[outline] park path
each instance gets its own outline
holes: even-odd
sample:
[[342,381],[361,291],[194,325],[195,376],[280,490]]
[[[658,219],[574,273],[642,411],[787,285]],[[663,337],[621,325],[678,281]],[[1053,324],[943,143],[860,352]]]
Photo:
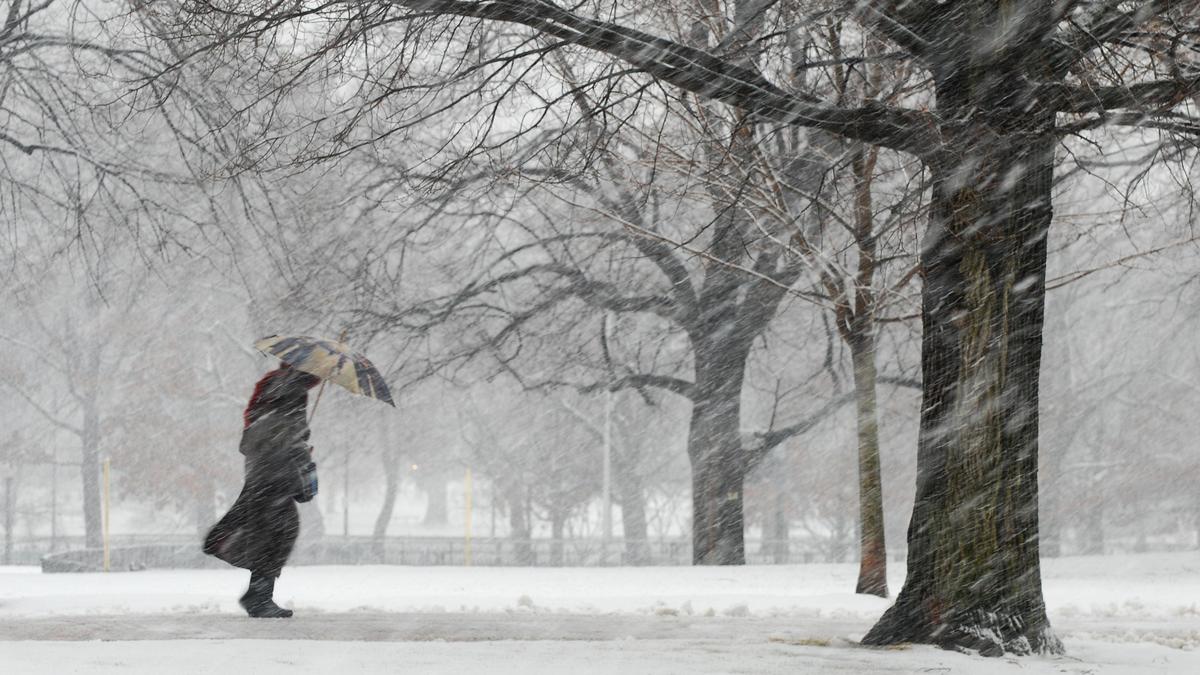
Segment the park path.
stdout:
[[405,642],[410,641],[442,641],[465,642],[508,640],[603,641],[665,639],[691,639],[754,642],[828,641],[834,637],[848,641],[856,639],[869,627],[860,621],[835,621],[825,618],[815,621],[789,618],[617,615],[591,615],[544,613],[409,613],[353,612],[349,613],[312,613],[281,620],[251,619],[241,615],[184,613],[145,615],[68,615],[0,619],[0,640],[47,640],[54,641],[218,639],[260,639]]

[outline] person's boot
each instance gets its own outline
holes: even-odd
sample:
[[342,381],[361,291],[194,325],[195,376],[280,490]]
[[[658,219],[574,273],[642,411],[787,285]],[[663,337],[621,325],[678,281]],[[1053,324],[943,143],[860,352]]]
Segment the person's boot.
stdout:
[[273,600],[273,594],[275,581],[274,577],[252,574],[249,587],[244,595],[240,598],[239,603],[252,618],[288,618],[293,616],[292,610],[279,607]]

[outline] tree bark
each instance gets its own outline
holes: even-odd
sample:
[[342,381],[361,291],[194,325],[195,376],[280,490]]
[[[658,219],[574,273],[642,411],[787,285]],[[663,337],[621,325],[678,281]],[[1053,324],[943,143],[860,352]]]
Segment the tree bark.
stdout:
[[741,565],[745,563],[743,522],[743,477],[725,453],[710,453],[708,457],[693,463],[692,479],[693,487],[693,565]]
[[[863,639],[864,645],[923,642],[978,650],[982,655],[1063,651],[1050,629],[1042,596],[1038,550],[1038,404],[1045,290],[1046,244],[1050,221],[1054,147],[1053,114],[1019,111],[978,123],[964,123],[970,112],[942,128],[950,148],[961,148],[961,154],[944,157],[931,167],[933,182],[930,225],[921,255],[924,271],[922,364],[924,388],[918,451],[917,493],[908,535],[908,575],[897,601]],[[949,86],[939,81],[938,106],[947,113],[965,110],[963,92],[971,93],[970,82],[956,81]],[[995,101],[967,99],[976,110],[995,110]]]
[[382,459],[385,481],[384,499],[374,524],[372,536],[373,547],[378,560],[383,561],[385,554],[384,543],[388,527],[392,518],[400,484],[400,473],[396,453],[385,449]]
[[876,397],[875,339],[869,328],[861,331],[849,342],[854,376],[857,418],[859,497],[860,567],[855,593],[888,597],[887,568]]
[[624,564],[635,566],[649,564],[648,528],[646,518],[645,490],[641,479],[633,467],[627,466],[628,461],[619,461],[617,465],[623,535],[625,544],[625,557]]
[[[740,402],[746,356],[740,349],[731,349],[710,364],[697,364],[697,379],[688,442],[688,451],[692,469],[693,513],[693,565],[739,565],[745,563],[743,498],[746,463],[740,439]],[[697,349],[697,361],[707,351]]]

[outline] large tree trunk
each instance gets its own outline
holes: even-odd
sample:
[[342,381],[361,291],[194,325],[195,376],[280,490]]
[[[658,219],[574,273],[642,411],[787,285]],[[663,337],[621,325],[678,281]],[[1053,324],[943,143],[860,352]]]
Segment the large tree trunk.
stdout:
[[[374,523],[372,537],[373,547],[377,560],[383,562],[385,558],[385,541],[387,530],[393,515],[400,484],[400,473],[397,453],[394,448],[384,450],[382,459],[385,481],[384,501]],[[385,439],[389,446],[394,445]]]
[[627,460],[618,462],[618,488],[620,492],[620,500],[623,534],[625,545],[625,558],[622,564],[635,566],[648,564],[650,560],[646,514],[645,492],[641,478]]
[[[781,295],[774,292],[754,292],[742,272],[721,264],[707,266],[704,283],[697,299],[698,316],[689,329],[693,350],[694,376],[691,397],[693,407],[688,440],[688,453],[691,464],[693,507],[693,564],[720,565],[740,565],[745,563],[743,494],[749,462],[740,439],[740,403],[746,363],[754,337],[761,333],[776,311]],[[708,186],[712,201],[720,213],[711,226],[712,238],[707,249],[716,261],[749,261],[748,248],[760,236],[751,223],[753,215],[743,208],[741,188],[758,163],[754,126],[741,111],[730,130],[730,141],[707,145],[716,175],[729,170],[724,182],[719,178]],[[774,259],[765,256],[753,261],[755,266],[771,261],[766,270],[774,268]]]
[[876,398],[876,385],[875,342],[874,335],[868,330],[859,330],[850,343],[857,409],[859,499],[860,565],[856,593],[888,597],[887,569]]
[[922,367],[924,388],[919,440],[917,490],[909,532],[908,576],[896,602],[864,638],[864,644],[924,642],[979,650],[982,654],[1060,652],[1062,646],[1050,630],[1042,594],[1038,549],[1038,413],[1046,260],[1055,143],[1052,114],[1033,115],[1023,110],[999,112],[984,123],[964,123],[961,119],[1008,103],[1006,99],[969,101],[973,110],[963,114],[962,91],[971,92],[972,81],[939,82],[938,104],[948,118],[963,116],[943,129],[949,146],[962,154],[934,161],[931,222],[921,256],[924,270]]
[[739,565],[745,563],[743,498],[746,461],[740,438],[740,402],[745,363],[745,352],[731,348],[722,359],[714,359],[715,363],[703,364],[699,361],[704,351],[697,350],[697,376],[688,443],[688,451],[691,462],[693,505],[693,564],[712,565]]
[[399,487],[398,471],[391,463],[385,461],[385,488],[384,499],[374,524],[373,531],[373,538],[377,541],[381,541],[386,535],[388,527],[393,515]]

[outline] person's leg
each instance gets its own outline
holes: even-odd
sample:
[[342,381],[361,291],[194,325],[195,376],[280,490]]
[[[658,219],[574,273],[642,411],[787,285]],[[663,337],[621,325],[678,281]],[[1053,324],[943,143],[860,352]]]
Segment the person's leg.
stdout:
[[264,574],[252,571],[248,589],[239,602],[252,618],[290,618],[293,614],[292,610],[279,607],[273,600],[274,585],[276,576],[272,574]]

